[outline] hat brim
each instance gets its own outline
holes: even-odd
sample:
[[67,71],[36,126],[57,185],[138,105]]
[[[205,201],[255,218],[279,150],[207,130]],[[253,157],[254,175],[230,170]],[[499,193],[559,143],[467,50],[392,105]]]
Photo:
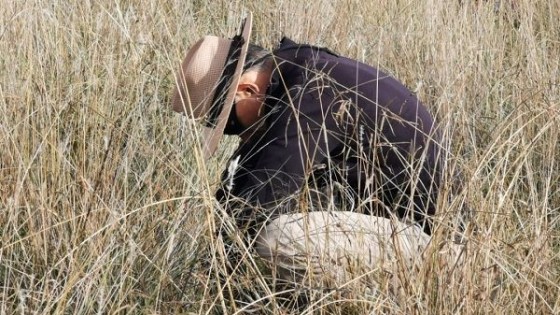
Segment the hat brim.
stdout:
[[218,117],[215,128],[203,127],[203,143],[202,143],[204,155],[206,159],[210,158],[215,152],[222,137],[234,102],[234,99],[238,84],[243,71],[249,43],[252,27],[252,12],[248,12],[247,16],[244,21],[241,35],[244,40],[234,73],[229,87],[227,92],[222,110]]

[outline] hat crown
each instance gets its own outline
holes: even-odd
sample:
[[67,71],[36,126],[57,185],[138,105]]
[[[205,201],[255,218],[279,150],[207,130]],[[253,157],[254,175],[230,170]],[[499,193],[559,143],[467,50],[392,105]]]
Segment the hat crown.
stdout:
[[182,66],[182,70],[179,74],[178,80],[179,88],[173,99],[173,103],[174,108],[182,108],[195,119],[205,117],[208,113],[212,105],[212,101],[216,92],[215,90],[221,77],[225,65],[228,57],[228,52],[233,40],[212,36],[205,36],[192,46],[184,60]]

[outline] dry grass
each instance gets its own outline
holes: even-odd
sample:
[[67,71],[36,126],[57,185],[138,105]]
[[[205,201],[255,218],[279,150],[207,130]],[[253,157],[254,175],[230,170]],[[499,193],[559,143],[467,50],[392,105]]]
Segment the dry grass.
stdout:
[[232,305],[229,288],[251,296],[260,314],[282,314],[273,292],[266,284],[264,268],[248,258],[239,274],[234,274],[223,291],[217,277],[224,265],[218,239],[214,238],[214,224],[221,222],[211,197],[232,144],[211,161],[202,160],[196,142],[196,129],[166,107],[174,81],[172,74],[188,46],[205,33],[232,35],[239,21],[237,11],[252,9],[256,18],[253,40],[271,48],[284,33],[294,39],[331,47],[336,51],[387,69],[419,94],[446,128],[451,149],[449,162],[464,169],[466,190],[441,206],[440,228],[432,250],[447,236],[445,228],[465,201],[474,208],[465,265],[449,274],[436,257],[414,274],[404,273],[406,294],[396,304],[385,297],[360,294],[342,299],[328,292],[304,313],[360,314],[371,311],[400,314],[455,313],[551,314],[560,312],[559,206],[560,202],[560,1],[511,0],[516,5],[503,4],[496,13],[494,3],[449,1],[445,7],[435,0],[375,1],[258,1],[16,1],[2,0],[0,7],[0,295],[0,314],[63,313],[178,313],[237,312],[240,306]]

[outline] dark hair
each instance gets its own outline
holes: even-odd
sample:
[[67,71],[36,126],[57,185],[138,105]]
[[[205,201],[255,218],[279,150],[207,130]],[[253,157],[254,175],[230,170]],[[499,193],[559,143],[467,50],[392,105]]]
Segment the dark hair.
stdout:
[[271,68],[272,62],[272,54],[267,50],[260,46],[249,43],[248,49],[243,71],[244,72],[250,71],[254,71],[267,70]]

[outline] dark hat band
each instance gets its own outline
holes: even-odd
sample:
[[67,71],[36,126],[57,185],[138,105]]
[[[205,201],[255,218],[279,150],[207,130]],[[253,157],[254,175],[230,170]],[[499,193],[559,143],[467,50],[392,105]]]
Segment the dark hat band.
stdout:
[[235,73],[243,45],[245,41],[241,35],[237,35],[232,38],[232,43],[228,52],[228,57],[226,60],[222,74],[218,84],[216,90],[208,116],[205,122],[206,127],[214,128],[216,126],[218,118],[224,106],[225,102],[232,80],[233,76]]

